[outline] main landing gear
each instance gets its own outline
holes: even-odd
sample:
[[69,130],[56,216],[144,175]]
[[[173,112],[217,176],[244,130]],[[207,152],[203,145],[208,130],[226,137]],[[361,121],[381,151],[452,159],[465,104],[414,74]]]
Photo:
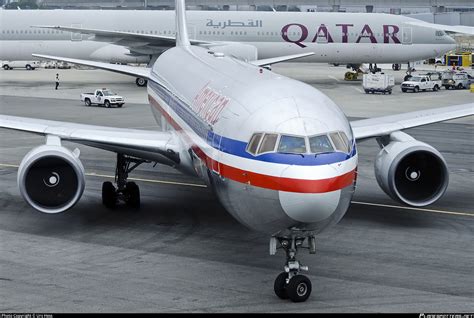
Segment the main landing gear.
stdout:
[[115,208],[120,201],[124,202],[131,207],[138,209],[140,206],[140,191],[138,185],[134,182],[127,182],[128,174],[140,165],[146,161],[126,156],[122,154],[117,154],[117,161],[115,177],[115,181],[117,188],[109,181],[103,183],[102,188],[102,201],[105,207],[112,209]]
[[146,86],[148,81],[146,80],[148,79],[142,78],[138,77],[140,78],[136,78],[136,85],[140,87],[144,87]]
[[[282,299],[288,299],[288,298],[294,302],[303,302],[307,300],[311,293],[312,289],[311,281],[305,276],[300,274],[301,271],[308,271],[308,267],[301,264],[296,258],[297,253],[299,248],[304,248],[309,249],[309,254],[315,254],[316,250],[315,237],[311,234],[297,233],[293,233],[288,237],[272,237],[270,241],[270,254],[275,255],[277,248],[283,248],[286,254],[286,261],[283,272],[278,275],[274,283],[274,290],[276,295]],[[306,242],[308,242],[306,246],[302,245]]]

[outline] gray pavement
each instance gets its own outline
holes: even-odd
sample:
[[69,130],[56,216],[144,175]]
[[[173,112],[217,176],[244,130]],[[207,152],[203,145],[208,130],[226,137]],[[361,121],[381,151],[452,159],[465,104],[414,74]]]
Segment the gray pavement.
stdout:
[[[436,147],[445,156],[451,175],[449,190],[440,201],[424,210],[402,209],[378,188],[373,172],[373,159],[379,150],[374,140],[359,144],[360,161],[358,186],[352,207],[340,223],[318,236],[316,256],[300,252],[301,261],[310,267],[309,276],[313,283],[313,294],[306,303],[296,304],[278,299],[273,292],[273,282],[284,262],[284,255],[268,256],[268,237],[244,228],[226,212],[210,191],[197,179],[184,176],[169,167],[145,165],[133,172],[142,193],[142,209],[133,212],[124,206],[113,212],[102,207],[100,193],[102,182],[114,175],[114,154],[78,145],[87,174],[85,196],[72,210],[56,216],[35,212],[22,199],[16,185],[16,166],[29,150],[43,142],[43,137],[0,129],[0,311],[91,312],[237,312],[470,312],[474,311],[474,196],[474,132],[472,118],[452,123],[441,123],[407,131],[413,136]],[[39,91],[52,88],[40,79],[19,76],[13,82],[14,70],[6,80],[0,70],[0,113],[111,126],[157,129],[148,106],[138,100],[145,91],[136,87],[129,77],[113,77],[97,71],[71,71],[81,75],[57,93],[51,90],[49,98],[39,98]],[[467,91],[445,92],[450,96],[433,99],[398,93],[391,96],[368,96],[357,91],[355,83],[345,84],[333,79],[332,83],[312,83],[350,110],[348,115],[358,117],[404,111],[400,105],[412,108],[429,106],[434,107],[467,102],[471,96]],[[117,85],[119,93],[136,98],[138,103],[128,103],[122,109],[86,108],[77,99],[79,92],[106,83],[107,88]],[[303,77],[308,72],[307,67],[282,65],[279,71]],[[331,72],[331,67],[318,65],[315,77]]]

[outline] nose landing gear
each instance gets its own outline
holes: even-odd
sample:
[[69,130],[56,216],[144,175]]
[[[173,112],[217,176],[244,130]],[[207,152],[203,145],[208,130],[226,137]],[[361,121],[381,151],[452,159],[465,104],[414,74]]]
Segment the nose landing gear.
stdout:
[[[272,237],[270,241],[270,254],[274,255],[278,247],[284,249],[286,256],[286,261],[283,272],[278,275],[274,283],[274,291],[277,296],[282,299],[288,299],[288,298],[294,302],[303,302],[307,300],[311,293],[312,289],[311,281],[305,276],[300,274],[301,271],[308,271],[308,267],[301,264],[296,258],[298,248],[305,248],[309,249],[310,254],[315,254],[315,237],[312,235],[295,235],[293,234],[289,237]],[[307,242],[307,246],[302,246],[306,240]]]

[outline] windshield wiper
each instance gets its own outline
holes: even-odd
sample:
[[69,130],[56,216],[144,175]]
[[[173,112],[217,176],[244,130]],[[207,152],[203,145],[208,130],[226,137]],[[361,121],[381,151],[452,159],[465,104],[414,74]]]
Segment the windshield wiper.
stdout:
[[320,152],[315,154],[314,156],[317,157],[318,155],[325,154],[330,154],[335,152],[333,151],[327,151],[323,152]]
[[286,152],[280,152],[278,153],[284,154],[299,155],[303,157],[303,159],[305,154],[301,153],[298,153]]

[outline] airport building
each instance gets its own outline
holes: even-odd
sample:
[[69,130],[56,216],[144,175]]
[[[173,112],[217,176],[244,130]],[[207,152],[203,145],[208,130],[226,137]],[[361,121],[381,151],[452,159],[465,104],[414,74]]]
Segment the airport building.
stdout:
[[[459,25],[474,26],[474,7],[471,0],[396,0],[391,1],[377,0],[368,0],[363,2],[352,0],[298,0],[294,1],[286,0],[226,0],[222,1],[214,0],[187,0],[188,9],[197,10],[227,10],[250,11],[276,11],[331,12],[369,12],[401,14],[416,18],[428,22],[449,25]],[[174,9],[174,0],[106,0],[98,2],[91,0],[36,0],[40,8],[49,9],[136,9],[159,10],[169,10]],[[7,5],[17,3],[13,0],[1,0],[0,4]]]
[[[474,26],[474,7],[471,0],[395,0],[391,1],[377,0],[367,0],[362,3],[356,0],[298,0],[294,1],[286,0],[226,0],[222,1],[214,0],[187,0],[188,9],[197,10],[228,10],[251,11],[289,11],[332,12],[369,12],[401,14],[413,17],[428,22],[449,25],[459,25]],[[106,0],[98,2],[91,0],[31,0],[32,3],[36,2],[40,8],[49,9],[133,9],[166,10],[174,9],[174,0]],[[14,5],[19,1],[11,0],[0,0],[0,5]]]
[[[474,12],[474,8],[471,0],[395,0],[391,1],[379,0],[368,0],[363,2],[356,0],[298,0],[294,1],[286,0],[226,0],[222,1],[214,0],[188,0],[187,5],[196,9],[211,10],[265,10],[288,11],[333,11],[356,12],[390,12],[396,14],[423,13],[458,12]],[[106,0],[98,2],[91,0],[38,0],[37,2],[44,7],[54,7],[63,8],[74,7],[95,8],[99,7],[104,8],[129,8],[137,9],[141,8],[156,9],[172,9],[174,6],[174,0]],[[7,3],[13,1],[7,0]]]

